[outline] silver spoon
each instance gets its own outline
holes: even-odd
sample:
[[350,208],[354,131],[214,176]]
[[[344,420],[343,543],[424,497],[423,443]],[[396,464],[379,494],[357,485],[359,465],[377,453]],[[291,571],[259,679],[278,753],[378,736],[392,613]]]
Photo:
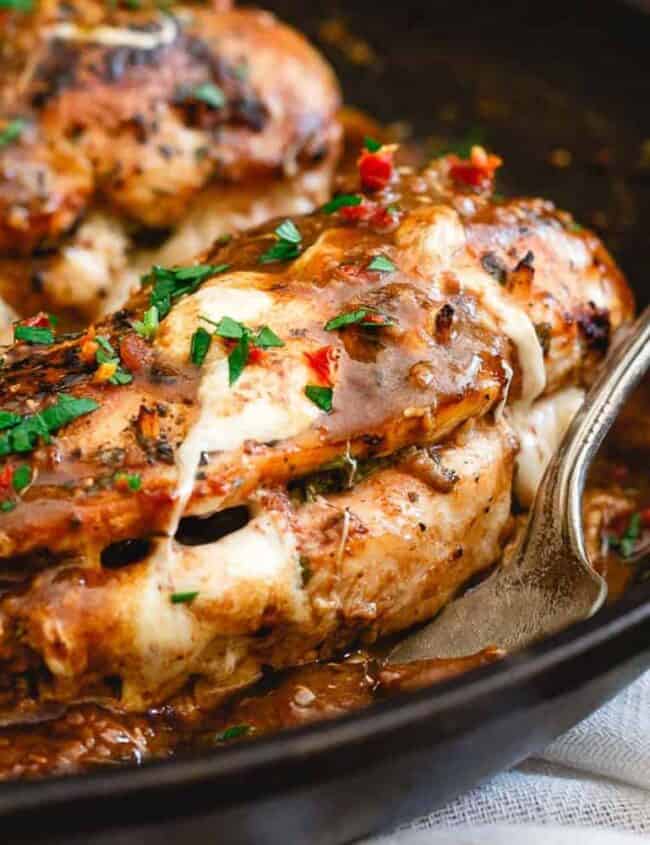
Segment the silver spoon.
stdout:
[[390,661],[402,663],[424,658],[465,656],[491,646],[514,650],[590,616],[602,606],[607,594],[606,582],[591,568],[585,550],[581,509],[586,473],[604,438],[624,403],[650,365],[650,307],[647,307],[635,323],[619,338],[544,474],[527,524],[519,541],[498,569],[480,585],[451,603],[430,623],[398,644],[390,654]]

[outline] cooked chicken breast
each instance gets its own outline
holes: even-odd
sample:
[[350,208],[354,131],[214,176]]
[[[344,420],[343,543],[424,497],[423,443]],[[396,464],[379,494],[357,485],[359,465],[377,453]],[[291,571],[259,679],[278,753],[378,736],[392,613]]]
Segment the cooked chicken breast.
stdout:
[[[583,383],[609,343],[609,334],[633,309],[628,287],[598,241],[543,203],[491,200],[491,176],[497,160],[477,148],[467,163],[445,158],[419,174],[394,168],[392,148],[363,152],[358,182],[315,214],[270,224],[217,246],[189,268],[153,269],[149,283],[121,310],[80,337],[51,338],[20,331],[21,342],[8,350],[0,388],[7,497],[2,507],[0,543],[6,576],[21,584],[1,601],[3,671],[10,704],[23,695],[20,675],[29,667],[41,680],[35,699],[69,701],[85,695],[116,698],[123,707],[136,710],[161,700],[198,675],[201,694],[251,681],[263,663],[282,667],[328,653],[357,637],[398,630],[434,613],[469,576],[496,561],[509,520],[513,467],[512,421],[551,391]],[[237,529],[202,545],[187,545],[185,517],[226,513]],[[347,469],[352,490],[332,494],[320,472]],[[308,491],[324,480],[322,500]]]
[[[340,145],[338,86],[329,68],[302,37],[263,11],[177,6],[164,13],[153,4],[136,9],[90,0],[73,3],[43,2],[33,14],[14,12],[0,55],[0,113],[4,118],[0,165],[0,294],[23,313],[45,306],[76,309],[91,316],[121,304],[134,281],[130,256],[145,232],[173,230],[172,241],[163,247],[163,260],[184,261],[228,229],[250,225],[277,214],[306,211],[326,198]],[[233,203],[233,186],[242,187]]]

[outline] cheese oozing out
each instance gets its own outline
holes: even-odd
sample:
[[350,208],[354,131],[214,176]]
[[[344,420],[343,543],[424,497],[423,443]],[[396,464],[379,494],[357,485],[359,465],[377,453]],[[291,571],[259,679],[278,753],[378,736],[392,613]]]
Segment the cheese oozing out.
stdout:
[[178,35],[178,26],[175,20],[167,15],[159,15],[158,22],[158,29],[154,31],[141,31],[133,29],[102,25],[91,27],[85,27],[69,22],[55,24],[47,29],[47,33],[50,38],[81,43],[95,43],[110,47],[130,47],[135,49],[152,50],[172,44]]
[[510,408],[507,413],[520,442],[520,448],[516,461],[515,492],[521,504],[527,507],[531,505],[544,472],[574,416],[582,404],[585,394],[584,390],[572,386],[537,401],[530,407],[521,405]]
[[[141,655],[145,689],[151,689],[186,672],[216,637],[252,633],[269,603],[287,618],[295,619],[304,613],[305,598],[302,591],[299,559],[294,534],[283,516],[254,505],[251,521],[244,527],[212,543],[195,547],[183,547],[173,539],[192,491],[202,453],[237,449],[247,440],[265,441],[292,437],[309,427],[320,412],[303,393],[309,375],[300,348],[282,347],[272,367],[247,366],[233,386],[229,384],[227,351],[219,341],[213,343],[202,367],[199,390],[200,414],[178,450],[176,504],[167,537],[160,540],[146,564],[145,585],[131,618],[135,620],[135,635]],[[179,301],[167,318],[156,344],[188,352],[192,333],[201,322],[199,315],[217,323],[224,315],[254,328],[273,323],[274,298],[264,291],[237,286],[236,274]],[[172,603],[171,595],[187,592],[199,594],[191,603]],[[138,702],[138,689],[125,678],[123,697]],[[232,631],[233,620],[248,620],[244,630]]]

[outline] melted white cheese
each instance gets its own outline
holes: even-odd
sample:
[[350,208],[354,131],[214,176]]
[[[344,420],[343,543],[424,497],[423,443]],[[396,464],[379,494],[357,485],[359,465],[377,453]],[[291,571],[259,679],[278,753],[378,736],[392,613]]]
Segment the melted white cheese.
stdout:
[[147,32],[124,28],[101,25],[93,27],[81,27],[76,24],[68,22],[56,24],[48,28],[47,33],[49,37],[80,43],[96,43],[111,47],[131,47],[136,49],[151,50],[173,43],[178,33],[178,26],[171,17],[160,15],[158,23],[159,29],[155,32]]
[[548,397],[543,398],[529,407],[519,405],[508,410],[509,417],[520,443],[520,450],[516,461],[515,492],[520,502],[525,506],[531,505],[545,469],[551,457],[557,449],[564,434],[574,416],[583,403],[585,391],[576,387],[568,387]]
[[490,275],[477,267],[464,267],[458,274],[464,289],[474,292],[498,321],[502,330],[510,339],[516,348],[522,375],[521,403],[529,406],[544,390],[546,383],[546,374],[542,349],[533,323],[523,308],[508,299],[508,295],[504,293]]
[[[304,612],[304,598],[301,593],[294,536],[277,514],[261,512],[243,528],[213,543],[195,547],[183,547],[173,541],[161,542],[149,562],[145,581],[135,593],[136,606],[128,609],[134,620],[137,649],[142,658],[142,678],[146,689],[154,689],[190,672],[194,661],[200,660],[205,650],[215,638],[253,633],[260,624],[266,607],[271,604],[287,618],[301,618]],[[174,604],[169,600],[172,593],[198,592],[192,604]],[[124,692],[125,699],[137,700],[142,690],[137,683],[132,689],[126,681]]]

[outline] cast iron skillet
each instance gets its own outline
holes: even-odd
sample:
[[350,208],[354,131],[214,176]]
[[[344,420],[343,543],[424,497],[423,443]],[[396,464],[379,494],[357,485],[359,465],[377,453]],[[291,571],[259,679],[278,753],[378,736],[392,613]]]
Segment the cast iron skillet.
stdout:
[[[7,784],[0,789],[0,822],[4,841],[111,843],[270,843],[342,843],[439,806],[484,777],[519,761],[580,720],[650,665],[650,584],[645,584],[593,619],[520,654],[437,687],[377,705],[358,714],[194,758],[45,782]],[[475,2],[349,0],[341,3],[349,31],[363,36],[376,52],[377,64],[352,67],[337,47],[323,45],[342,78],[348,102],[363,106],[385,120],[410,120],[418,135],[460,136],[474,127],[506,160],[504,188],[550,197],[588,223],[597,225],[634,283],[641,303],[648,299],[648,226],[642,221],[650,217],[650,169],[639,167],[642,140],[650,137],[650,18],[622,5],[550,0],[543,4]],[[279,0],[268,4],[315,38],[323,20],[336,15],[334,3]],[[548,163],[556,148],[572,153],[572,166],[562,169]]]

